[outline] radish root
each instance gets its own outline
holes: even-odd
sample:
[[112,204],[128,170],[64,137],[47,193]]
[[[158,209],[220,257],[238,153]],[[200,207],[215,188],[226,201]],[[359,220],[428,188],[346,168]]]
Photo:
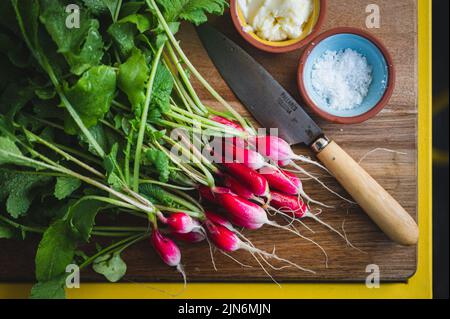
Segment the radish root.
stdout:
[[259,254],[258,254],[264,262],[265,263],[271,268],[274,270],[278,271],[281,270],[288,268],[292,267],[290,266],[292,265],[288,265],[277,267],[270,263],[263,255]]
[[[253,243],[245,236],[240,232],[236,230],[233,230],[245,243],[251,246],[256,249],[257,249]],[[266,260],[262,255],[258,253],[258,254],[266,264],[270,267],[275,270],[281,270],[285,268],[292,267],[289,265],[278,267],[273,266],[273,265]],[[272,253],[273,254],[275,254],[275,245]]]
[[[344,217],[344,219],[342,223],[342,227],[341,225],[342,230],[347,242],[350,243],[350,241],[346,238],[348,238],[344,227],[346,219]],[[368,254],[367,252],[359,248],[358,248],[353,245],[351,245],[351,247],[357,250],[362,253],[367,254]]]
[[[299,174],[303,173],[302,172],[296,169],[291,169],[282,167],[284,168],[281,168],[285,171],[292,173]],[[318,177],[323,177],[326,176],[322,174],[310,173],[311,176]],[[302,177],[302,181],[310,180],[313,178],[309,177]]]
[[319,218],[315,215],[310,212],[308,212],[303,216],[309,218],[310,218],[314,220],[322,225],[326,227],[333,232],[337,234],[346,241],[346,243],[350,246],[354,248],[353,246],[344,235],[330,225]]
[[[282,288],[280,284],[276,281],[274,277],[270,274],[259,260],[254,252],[250,250],[244,249],[246,250],[250,252],[250,253],[254,258],[263,270],[272,281],[280,288]],[[257,250],[256,247],[255,249]]]
[[[284,212],[281,210],[285,207],[281,207],[280,209],[277,209],[271,206],[269,206],[268,208],[267,206],[266,212],[271,216],[278,214],[289,220],[289,224],[285,225],[287,227],[292,225],[296,220],[294,214],[291,215]],[[274,211],[274,214],[270,214],[269,211]],[[288,209],[290,208],[286,207],[284,208]]]
[[[278,214],[285,218],[290,223],[284,226],[288,227],[292,226],[295,221],[296,223],[296,221],[312,233],[316,232],[313,230],[308,226],[300,220],[296,218],[295,217],[292,211],[289,207],[285,206],[286,207],[281,207],[277,209],[271,206],[269,206],[267,211],[270,216],[272,216]],[[283,209],[287,209],[287,211],[291,211],[293,215],[283,212]],[[268,211],[274,211],[274,214],[272,214]]]
[[178,272],[182,275],[184,284],[184,289],[186,289],[187,285],[187,281],[186,274],[184,270],[184,266],[183,268],[182,264],[178,264],[176,268]]
[[297,196],[300,196],[307,201],[308,204],[311,203],[327,208],[336,208],[333,206],[331,206],[321,202],[313,199],[307,195],[304,191],[303,186],[299,191],[299,195]]
[[215,271],[219,271],[218,270],[215,263],[213,251],[213,246],[210,241],[204,228],[200,226],[201,231],[204,233],[206,241],[207,241],[209,248],[210,255],[212,264]]
[[295,167],[299,169],[302,173],[310,177],[331,193],[335,195],[345,201],[352,204],[357,204],[357,203],[353,201],[346,198],[339,194],[335,191],[330,188],[323,182],[316,177],[313,176],[308,172],[301,167],[294,163],[291,165],[295,165]]
[[313,240],[303,235],[298,231],[295,231],[287,227],[280,225],[273,221],[269,221],[268,224],[274,227],[276,227],[282,229],[283,229],[292,233],[299,237],[312,243],[320,249],[323,253],[325,257],[325,267],[328,268],[328,255],[323,247],[319,244]]
[[241,262],[229,254],[222,250],[219,250],[221,253],[235,262],[243,267],[248,268],[253,268],[253,266],[252,265],[248,265]]
[[308,226],[302,221],[298,219],[296,219],[300,224],[312,233],[314,234],[315,232],[313,229]]
[[303,271],[308,272],[315,274],[316,272],[298,265],[289,260],[280,257],[274,254],[269,253],[259,249],[244,242],[242,242],[240,248],[245,250],[248,251],[253,254],[256,253],[263,255],[265,257],[276,259],[276,260],[284,262],[298,269]]
[[[325,171],[331,175],[332,175],[328,169],[324,166],[318,162],[313,160],[308,157],[301,155],[297,155],[296,153],[295,157],[292,158],[295,160],[297,160],[306,163],[311,164],[320,168]],[[295,163],[292,160],[290,164],[297,168]]]

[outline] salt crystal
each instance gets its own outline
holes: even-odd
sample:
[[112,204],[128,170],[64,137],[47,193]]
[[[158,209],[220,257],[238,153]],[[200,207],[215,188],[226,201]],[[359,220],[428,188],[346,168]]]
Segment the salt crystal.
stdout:
[[359,106],[367,95],[369,87],[372,81],[372,68],[368,63],[366,57],[349,48],[341,51],[332,51],[328,50],[314,63],[312,71],[312,85],[317,94],[322,100],[326,102],[326,107],[338,110],[344,110],[353,109]]

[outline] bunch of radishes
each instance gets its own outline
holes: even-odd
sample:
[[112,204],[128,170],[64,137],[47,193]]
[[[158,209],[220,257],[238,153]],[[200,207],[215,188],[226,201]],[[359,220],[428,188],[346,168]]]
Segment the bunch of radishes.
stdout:
[[[339,194],[330,189],[315,176],[307,172],[297,161],[318,166],[326,171],[325,167],[307,157],[295,154],[288,143],[279,137],[271,135],[258,135],[253,127],[213,88],[188,59],[164,18],[158,7],[154,4],[154,9],[168,39],[166,43],[169,59],[164,59],[174,81],[174,96],[168,112],[162,114],[162,118],[151,123],[163,130],[170,128],[186,130],[187,135],[178,140],[165,136],[164,141],[171,145],[192,153],[193,162],[183,163],[174,156],[169,156],[172,164],[190,179],[197,189],[204,204],[211,205],[213,212],[205,211],[203,217],[194,219],[186,212],[180,212],[166,217],[160,214],[159,222],[166,225],[175,238],[195,242],[206,239],[224,253],[244,249],[250,252],[262,267],[259,257],[266,263],[268,257],[282,260],[292,266],[303,268],[274,254],[257,249],[242,233],[235,229],[233,225],[248,229],[255,230],[267,225],[284,229],[312,242],[322,248],[316,243],[300,234],[298,230],[292,227],[292,221],[307,217],[313,218],[331,229],[343,237],[340,233],[318,219],[309,208],[309,203],[330,207],[312,199],[304,192],[300,178],[284,168],[289,165],[294,173],[301,173],[318,182],[329,191],[342,198]],[[154,220],[154,229],[153,244],[167,264],[178,267],[180,263],[180,253],[175,243],[157,231],[157,224]],[[204,104],[199,97],[184,68],[225,108],[226,112],[214,110]],[[211,148],[213,160],[206,158],[193,141],[200,142],[204,147],[211,147],[196,133],[209,131],[211,136],[219,135],[222,152],[217,153]],[[284,226],[268,218],[268,212],[279,214],[291,220],[290,224]],[[169,154],[170,150],[153,139],[148,144]],[[176,105],[175,101],[180,99],[183,103]]]
[[[327,256],[323,248],[310,239],[300,234],[298,230],[290,226],[294,220],[310,217],[328,227],[345,239],[344,235],[323,222],[310,210],[309,203],[323,204],[313,200],[304,192],[300,178],[296,175],[280,167],[304,158],[294,154],[288,143],[276,136],[259,136],[251,135],[247,138],[227,137],[222,138],[222,153],[213,154],[218,169],[215,173],[215,186],[198,185],[198,190],[202,202],[212,209],[205,211],[203,218],[195,219],[186,213],[180,212],[171,214],[167,217],[160,214],[159,221],[166,225],[172,235],[177,239],[193,243],[207,239],[208,243],[212,243],[222,252],[227,253],[242,249],[251,253],[265,271],[261,261],[268,263],[266,258],[273,258],[303,270],[310,271],[288,260],[279,257],[275,254],[266,252],[257,248],[240,232],[234,226],[245,229],[255,230],[260,228],[264,225],[268,225],[289,231],[317,245],[325,255],[327,265]],[[152,237],[153,245],[165,263],[171,266],[176,266],[182,272],[180,251],[175,243],[155,229]],[[210,119],[238,130],[245,131],[240,125],[224,117],[214,116]],[[281,225],[268,218],[268,212],[274,212],[292,220],[289,225]]]

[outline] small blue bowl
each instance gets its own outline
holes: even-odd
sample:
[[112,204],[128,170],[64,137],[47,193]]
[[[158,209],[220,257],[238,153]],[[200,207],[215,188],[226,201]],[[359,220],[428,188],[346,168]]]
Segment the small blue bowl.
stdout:
[[[395,74],[391,56],[379,40],[367,33],[355,28],[337,28],[328,31],[320,35],[312,41],[303,54],[300,60],[298,75],[298,83],[301,94],[307,104],[320,116],[330,121],[343,124],[360,123],[376,115],[387,103],[392,94],[394,88],[395,78]],[[353,109],[347,110],[338,110],[328,107],[326,102],[318,95],[312,85],[311,76],[314,63],[327,51],[341,51],[348,48],[352,49],[366,57],[368,63],[372,68],[372,81],[367,95],[359,106]]]

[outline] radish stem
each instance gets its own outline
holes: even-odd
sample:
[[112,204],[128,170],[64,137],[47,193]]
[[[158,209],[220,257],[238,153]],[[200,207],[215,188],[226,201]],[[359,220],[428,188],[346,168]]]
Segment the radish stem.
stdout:
[[147,83],[146,95],[144,105],[142,112],[136,145],[136,148],[134,162],[133,185],[133,190],[137,192],[139,187],[139,175],[140,171],[141,155],[144,137],[145,131],[152,94],[154,81],[159,63],[160,58],[164,47],[162,44],[157,51],[153,61],[150,76]]
[[184,53],[178,43],[171,31],[156,3],[154,0],[146,0],[147,4],[154,9],[156,14],[170,41],[173,46],[183,61],[189,69],[197,78],[201,83],[210,93],[214,97],[237,119],[244,128],[251,129],[246,122],[237,111],[222,98],[211,86],[201,75],[195,68]]

